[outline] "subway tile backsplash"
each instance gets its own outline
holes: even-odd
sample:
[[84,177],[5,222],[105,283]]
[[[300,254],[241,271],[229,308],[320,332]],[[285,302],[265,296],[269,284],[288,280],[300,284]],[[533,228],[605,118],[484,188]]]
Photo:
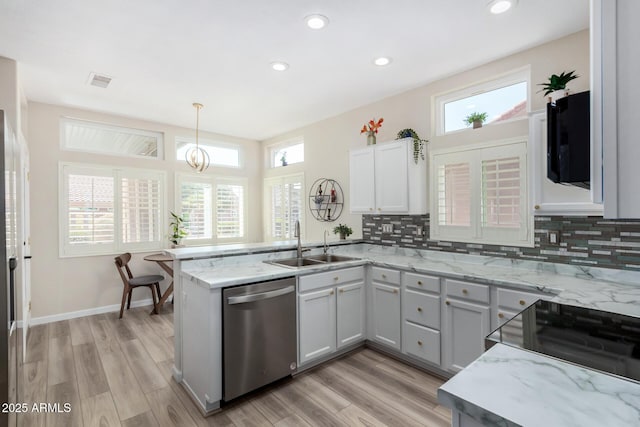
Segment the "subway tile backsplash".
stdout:
[[[640,220],[606,220],[600,217],[536,216],[534,224],[534,248],[429,240],[429,214],[426,215],[362,215],[363,240],[376,244],[452,252],[522,259],[640,271]],[[549,240],[549,232],[558,232],[560,244],[551,244]],[[393,224],[392,233],[383,233],[383,224]],[[419,226],[423,228],[423,235],[418,234]]]

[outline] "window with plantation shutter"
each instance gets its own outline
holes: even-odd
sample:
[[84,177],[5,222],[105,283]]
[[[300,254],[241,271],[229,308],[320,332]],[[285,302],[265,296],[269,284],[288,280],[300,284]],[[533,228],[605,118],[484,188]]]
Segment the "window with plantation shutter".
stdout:
[[264,193],[265,205],[265,216],[264,220],[265,238],[268,240],[289,240],[294,238],[295,225],[296,221],[300,221],[302,231],[304,206],[304,199],[303,195],[304,183],[303,175],[289,176],[265,179]]
[[247,182],[246,178],[217,177],[201,175],[179,174],[176,194],[177,200],[177,209],[185,220],[185,227],[188,234],[184,239],[185,243],[209,244],[239,242],[246,241],[246,202]]
[[108,254],[129,251],[161,249],[164,245],[163,233],[164,229],[163,213],[164,209],[164,172],[148,171],[101,166],[60,163],[60,257]]
[[434,210],[430,224],[431,238],[435,240],[443,240],[525,246],[532,246],[532,216],[527,216],[526,141],[517,139],[447,150],[434,150],[431,154],[433,167],[432,176],[432,193]]

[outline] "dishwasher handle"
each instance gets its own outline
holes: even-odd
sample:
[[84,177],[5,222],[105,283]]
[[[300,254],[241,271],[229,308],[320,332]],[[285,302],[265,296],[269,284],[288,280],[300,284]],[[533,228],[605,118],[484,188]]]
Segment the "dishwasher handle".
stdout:
[[273,298],[284,295],[294,292],[295,288],[294,286],[290,286],[282,288],[271,291],[260,293],[246,295],[229,297],[227,299],[227,304],[230,305],[246,303],[258,301]]

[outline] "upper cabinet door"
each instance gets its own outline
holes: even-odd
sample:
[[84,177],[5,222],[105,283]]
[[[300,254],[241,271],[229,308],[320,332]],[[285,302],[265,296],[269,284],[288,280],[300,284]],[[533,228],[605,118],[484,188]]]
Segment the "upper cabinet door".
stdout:
[[[640,111],[637,107],[637,101],[640,97],[640,57],[638,53],[637,42],[640,38],[640,27],[637,23],[640,18],[640,3],[636,0],[592,0],[591,42],[592,113],[592,153],[593,161],[592,176],[598,178],[601,159],[602,185],[602,197],[604,204],[604,217],[609,218],[640,218],[640,199],[637,195],[637,183],[640,179],[640,169],[637,162],[640,157],[640,147],[637,136],[637,125],[640,121]],[[594,200],[598,201],[599,194],[594,194]]]
[[402,213],[409,211],[408,184],[408,152],[405,143],[389,143],[391,144],[380,145],[375,148],[375,186],[376,212]]
[[350,209],[351,213],[373,213],[375,206],[375,193],[374,150],[368,149],[354,150],[350,151]]

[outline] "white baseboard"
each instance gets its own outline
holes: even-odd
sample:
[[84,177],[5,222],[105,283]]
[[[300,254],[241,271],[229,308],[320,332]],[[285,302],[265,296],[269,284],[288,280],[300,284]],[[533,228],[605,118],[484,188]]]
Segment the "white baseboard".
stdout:
[[[111,305],[105,306],[82,310],[46,316],[31,318],[30,325],[37,325],[50,323],[65,320],[112,312],[118,312],[120,309],[120,304]],[[152,298],[140,300],[130,302],[132,308],[147,306],[153,306]],[[22,322],[20,319],[17,326],[21,328],[22,326]]]

